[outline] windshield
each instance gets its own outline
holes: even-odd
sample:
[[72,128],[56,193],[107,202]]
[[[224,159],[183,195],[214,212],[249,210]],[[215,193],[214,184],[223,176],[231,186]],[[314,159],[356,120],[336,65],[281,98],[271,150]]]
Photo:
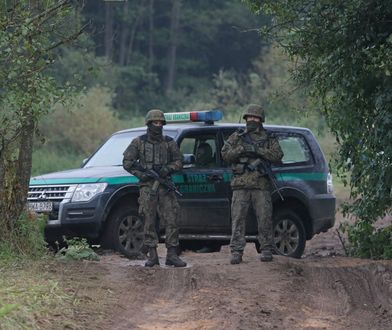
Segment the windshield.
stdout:
[[[96,152],[89,160],[84,166],[84,168],[89,167],[114,166],[122,166],[123,153],[128,146],[135,137],[145,134],[146,130],[141,130],[139,131],[135,131],[127,132],[116,134],[110,137]],[[173,138],[176,136],[177,131],[170,130],[172,131],[164,131],[164,134],[169,136]]]

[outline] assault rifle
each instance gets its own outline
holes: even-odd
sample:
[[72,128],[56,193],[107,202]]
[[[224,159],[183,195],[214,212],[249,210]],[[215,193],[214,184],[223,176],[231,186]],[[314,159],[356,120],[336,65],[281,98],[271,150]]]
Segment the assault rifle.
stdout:
[[[276,190],[280,197],[283,202],[285,200],[284,199],[280,191],[274,176],[272,172],[270,164],[258,155],[258,158],[246,166],[249,170],[253,171],[257,170],[266,175],[267,175],[271,182],[273,186]],[[240,138],[246,143],[250,144],[254,146],[255,145],[254,143],[248,134],[249,133],[245,130],[239,134]],[[253,157],[255,155],[252,151],[248,156]]]
[[280,197],[283,202],[285,200],[284,199],[280,191],[273,173],[272,172],[270,165],[264,160],[260,158],[257,158],[257,159],[248,164],[247,163],[247,167],[250,171],[254,171],[257,170],[266,175],[267,175],[271,182],[273,186],[276,190]]
[[169,190],[167,191],[174,191],[177,195],[182,197],[183,195],[177,188],[171,180],[168,180],[161,177],[160,176],[156,170],[152,169],[146,169],[139,163],[137,163],[136,169],[142,172],[154,180],[154,182],[151,191],[151,196],[155,196],[160,185],[161,185]]

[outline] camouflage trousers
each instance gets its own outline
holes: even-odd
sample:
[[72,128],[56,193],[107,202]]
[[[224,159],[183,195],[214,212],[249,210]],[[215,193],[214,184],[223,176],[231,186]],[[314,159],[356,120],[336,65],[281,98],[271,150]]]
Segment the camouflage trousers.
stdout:
[[142,219],[144,219],[145,224],[144,228],[145,240],[144,244],[148,247],[156,247],[159,241],[157,231],[156,220],[157,222],[157,216],[159,216],[161,226],[165,226],[166,247],[178,246],[178,236],[179,232],[177,224],[177,218],[179,209],[179,205],[175,193],[172,191],[168,192],[164,187],[159,187],[155,195],[151,195],[151,186],[142,186],[140,189],[140,195],[138,200],[139,204],[139,214]]
[[232,235],[230,245],[231,253],[235,254],[236,253],[242,254],[246,244],[245,235],[246,218],[250,207],[252,207],[256,216],[258,225],[258,240],[262,249],[271,248],[273,243],[272,207],[271,194],[269,190],[251,189],[240,189],[233,191],[232,203],[231,206],[232,228]]

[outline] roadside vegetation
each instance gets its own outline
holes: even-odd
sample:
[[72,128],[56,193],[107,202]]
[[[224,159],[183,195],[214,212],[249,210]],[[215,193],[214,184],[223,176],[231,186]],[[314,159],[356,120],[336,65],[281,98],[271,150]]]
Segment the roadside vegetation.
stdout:
[[[30,176],[78,167],[114,130],[143,125],[144,112],[156,106],[168,112],[221,108],[226,121],[237,121],[247,103],[262,103],[266,108],[267,123],[310,127],[316,135],[330,163],[339,202],[350,200],[343,209],[353,220],[342,227],[350,242],[349,252],[353,255],[368,258],[392,258],[392,228],[390,224],[376,229],[374,224],[377,219],[391,213],[392,197],[391,47],[392,43],[391,7],[387,0],[323,1],[291,0],[283,5],[274,1],[245,1],[251,10],[236,0],[214,1],[136,1],[56,0],[34,1],[22,0],[18,2],[5,0],[0,5],[0,169],[0,329],[28,329],[83,328],[87,319],[90,327],[102,317],[106,298],[111,293],[100,287],[93,299],[85,297],[76,279],[84,276],[82,259],[95,260],[96,256],[85,241],[69,241],[69,250],[62,250],[58,258],[49,253],[42,236],[45,218],[32,216],[24,210]],[[87,313],[96,317],[85,318]]]
[[263,35],[279,43],[296,64],[292,71],[293,78],[319,106],[320,111],[337,142],[337,151],[333,167],[343,182],[350,187],[350,202],[343,205],[344,213],[354,218],[355,222],[345,226],[351,245],[350,253],[357,256],[372,258],[390,258],[392,225],[376,229],[374,224],[378,219],[391,214],[392,196],[392,101],[392,56],[392,26],[390,22],[392,11],[388,1],[382,0],[371,1],[361,0],[352,0],[343,2],[331,1],[290,0],[281,4],[274,1],[261,1],[245,0],[255,13],[273,16],[273,21],[262,29]]

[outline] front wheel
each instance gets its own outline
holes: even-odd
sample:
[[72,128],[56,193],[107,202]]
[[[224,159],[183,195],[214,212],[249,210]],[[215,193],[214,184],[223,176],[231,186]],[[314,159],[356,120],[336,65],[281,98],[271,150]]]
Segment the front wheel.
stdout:
[[294,212],[290,210],[282,210],[277,212],[274,216],[274,220],[273,237],[274,241],[275,249],[278,254],[290,257],[296,258],[300,258],[304,251],[306,243],[306,235],[304,226],[298,215]]
[[102,245],[105,247],[113,249],[128,257],[141,257],[144,240],[144,222],[139,216],[136,208],[125,206],[127,207],[121,207],[110,215],[106,229],[103,236]]

